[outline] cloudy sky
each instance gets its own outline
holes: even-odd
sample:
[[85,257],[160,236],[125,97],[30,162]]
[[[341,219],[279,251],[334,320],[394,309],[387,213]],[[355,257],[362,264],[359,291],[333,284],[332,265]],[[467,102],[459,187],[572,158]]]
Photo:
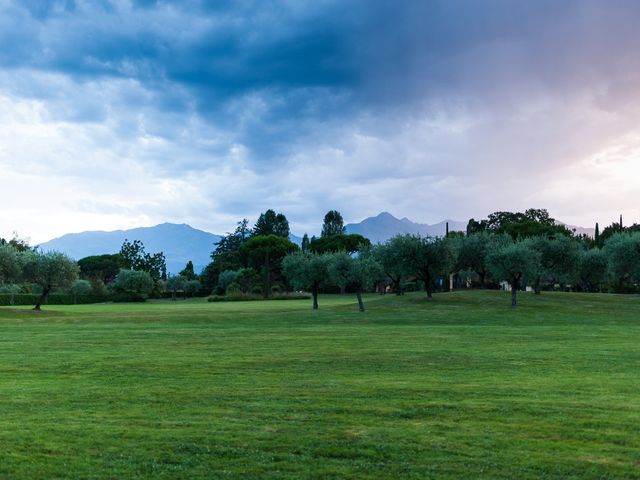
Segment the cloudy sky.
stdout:
[[243,216],[253,220],[269,207],[286,214],[295,233],[318,233],[324,212],[337,208],[349,222],[385,211],[421,222],[484,217],[492,211],[547,208],[554,217],[576,225],[610,224],[622,212],[629,223],[640,220],[640,28],[640,2],[633,0],[433,0],[218,0],[143,1],[125,0],[0,0],[0,237],[16,231],[36,244],[67,232],[148,226],[167,221],[188,224],[219,234],[232,229]]

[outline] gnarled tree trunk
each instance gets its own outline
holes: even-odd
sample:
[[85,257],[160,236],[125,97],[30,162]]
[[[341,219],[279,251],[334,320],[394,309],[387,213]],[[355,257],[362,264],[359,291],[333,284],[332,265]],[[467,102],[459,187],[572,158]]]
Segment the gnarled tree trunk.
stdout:
[[41,306],[46,300],[50,292],[52,287],[50,285],[46,287],[45,287],[35,306],[33,310],[39,311],[41,310]]
[[319,287],[317,282],[314,282],[312,286],[313,307],[313,311],[318,309],[318,293]]
[[265,280],[264,278],[265,286],[264,284],[265,288],[264,298],[268,299],[271,295],[270,269],[269,254],[268,256],[268,252],[265,256],[264,265],[264,272]]
[[427,294],[427,298],[430,300],[434,299],[433,298],[433,291],[434,289],[432,280],[429,275],[427,275],[424,280],[425,284],[425,289]]
[[364,304],[362,299],[362,295],[360,290],[359,289],[356,293],[357,298],[360,312],[364,312],[365,310]]
[[520,282],[521,274],[519,274],[511,280],[511,306],[512,308],[516,308],[517,304],[517,291],[519,287]]

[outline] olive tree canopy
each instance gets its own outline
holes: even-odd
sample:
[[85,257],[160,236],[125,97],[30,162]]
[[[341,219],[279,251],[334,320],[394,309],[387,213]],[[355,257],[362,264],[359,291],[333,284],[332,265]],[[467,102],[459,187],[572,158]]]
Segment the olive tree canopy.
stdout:
[[62,253],[56,252],[41,253],[37,252],[28,251],[22,253],[23,259],[23,274],[26,280],[30,281],[39,285],[42,289],[42,293],[33,310],[40,310],[42,304],[54,287],[65,288],[70,288],[78,277],[79,267],[75,261]]

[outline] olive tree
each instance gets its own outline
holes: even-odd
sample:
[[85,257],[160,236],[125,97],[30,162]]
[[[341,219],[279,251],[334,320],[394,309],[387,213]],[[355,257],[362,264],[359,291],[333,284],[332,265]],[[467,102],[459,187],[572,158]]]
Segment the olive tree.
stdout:
[[18,251],[14,246],[7,244],[0,246],[0,286],[6,284],[14,282],[18,280],[21,272],[21,267],[18,256]]
[[152,292],[155,286],[154,280],[148,272],[139,270],[132,270],[122,269],[115,278],[113,283],[113,287],[116,291],[136,294],[143,297]]
[[490,274],[497,279],[508,281],[511,288],[511,303],[512,307],[516,307],[517,303],[517,290],[520,289],[523,279],[529,277],[535,277],[539,271],[540,256],[539,252],[532,248],[529,240],[526,240],[498,247],[488,254],[487,263]]
[[618,233],[613,235],[606,241],[604,250],[608,258],[609,270],[618,283],[618,288],[622,289],[626,284],[640,280],[640,233]]
[[557,281],[565,283],[575,277],[578,265],[579,253],[579,245],[574,239],[564,235],[559,235],[554,238],[539,236],[531,239],[531,247],[540,253],[540,268],[534,280],[534,290],[536,294],[540,294],[543,280],[553,284]]
[[216,293],[222,294],[226,294],[228,286],[232,284],[236,279],[241,272],[241,270],[224,270],[219,274],[216,288],[217,292]]
[[314,310],[318,309],[318,295],[321,285],[328,280],[329,276],[328,271],[328,267],[331,257],[327,254],[307,254],[296,252],[285,257],[283,261],[283,273],[291,284],[296,288],[303,288],[311,290],[313,301],[312,307]]
[[53,288],[70,288],[78,277],[79,271],[79,267],[75,261],[62,253],[56,252],[39,253],[39,252],[28,251],[22,253],[23,269],[23,275],[25,279],[38,285],[42,288],[42,292],[33,310],[41,310],[41,306],[46,300],[49,294]]
[[362,298],[362,293],[373,284],[374,280],[380,276],[382,270],[379,264],[369,256],[359,256],[355,258],[344,252],[336,252],[328,255],[328,268],[329,278],[342,289],[350,289],[355,291],[359,307],[360,312],[364,312],[365,308]]
[[180,275],[175,275],[168,278],[165,283],[165,287],[166,291],[171,292],[172,296],[172,300],[176,301],[176,293],[180,290],[184,290],[184,284],[186,279]]
[[87,295],[93,291],[92,283],[87,280],[81,279],[77,279],[79,280],[75,280],[69,290],[72,295],[73,295],[74,299],[74,303],[78,303],[77,302],[78,295]]
[[435,287],[435,281],[438,277],[449,273],[454,262],[454,254],[453,243],[450,239],[437,237],[431,237],[409,236],[406,240],[406,253],[402,258],[403,263],[407,271],[417,279],[423,282],[428,299],[432,299],[432,295]]
[[495,234],[485,231],[481,231],[469,235],[461,239],[456,262],[456,270],[470,270],[476,273],[480,279],[481,288],[485,288],[488,273],[487,258],[488,254],[499,246],[510,244],[512,240],[510,236],[506,234]]
[[411,256],[414,251],[412,237],[408,235],[396,235],[383,244],[379,244],[371,247],[370,253],[374,259],[379,263],[385,275],[391,283],[397,296],[404,294],[403,287],[403,282],[409,275],[411,270],[410,267],[412,260]]
[[202,285],[200,281],[196,279],[191,279],[193,280],[186,280],[184,283],[183,289],[188,296],[193,297],[196,293],[202,289]]
[[606,253],[597,247],[592,249],[580,251],[578,262],[578,275],[583,288],[588,292],[593,292],[599,290],[602,283],[606,280],[608,272],[608,262]]

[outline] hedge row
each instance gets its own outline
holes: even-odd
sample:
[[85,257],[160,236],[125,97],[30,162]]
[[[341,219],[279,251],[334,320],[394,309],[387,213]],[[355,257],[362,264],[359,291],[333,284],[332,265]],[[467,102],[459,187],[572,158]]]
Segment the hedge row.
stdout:
[[[91,294],[81,294],[77,295],[69,294],[50,294],[45,304],[52,305],[60,305],[83,304],[100,303],[112,300],[107,296]],[[37,302],[40,296],[39,294],[13,294],[7,293],[5,294],[0,294],[0,306],[4,306],[35,305]]]
[[251,294],[236,294],[222,295],[215,295],[207,298],[207,302],[250,301],[275,300],[290,300],[311,299],[311,295],[305,294],[274,294],[266,300],[262,295]]

